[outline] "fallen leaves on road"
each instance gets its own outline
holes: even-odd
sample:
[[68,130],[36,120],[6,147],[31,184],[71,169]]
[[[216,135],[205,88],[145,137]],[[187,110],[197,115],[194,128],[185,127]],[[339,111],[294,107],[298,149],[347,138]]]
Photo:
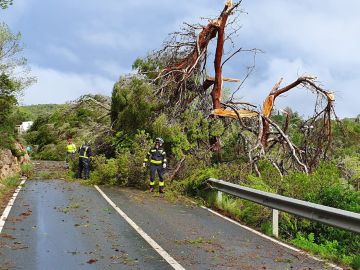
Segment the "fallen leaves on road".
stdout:
[[11,235],[7,234],[1,234],[0,237],[8,239],[17,239]]
[[97,262],[99,260],[95,259],[90,259],[90,260],[86,262],[89,264],[93,264]]

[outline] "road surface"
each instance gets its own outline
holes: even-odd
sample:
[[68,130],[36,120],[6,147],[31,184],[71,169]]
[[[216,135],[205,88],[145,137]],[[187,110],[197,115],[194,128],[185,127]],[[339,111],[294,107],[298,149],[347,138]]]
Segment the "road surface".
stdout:
[[[17,198],[0,236],[0,269],[52,269],[175,269],[115,210],[95,188],[58,180],[30,180],[24,186]],[[100,187],[105,195],[180,265],[186,269],[281,269],[302,270],[331,269],[331,267],[297,252],[293,251],[242,228],[191,203],[172,203],[153,194],[129,189]]]

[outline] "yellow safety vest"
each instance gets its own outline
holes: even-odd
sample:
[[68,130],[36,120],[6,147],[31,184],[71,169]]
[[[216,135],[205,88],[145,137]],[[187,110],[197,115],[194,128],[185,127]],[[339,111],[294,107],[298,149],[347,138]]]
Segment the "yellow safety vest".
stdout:
[[66,148],[68,153],[76,153],[76,148],[75,144],[68,144]]

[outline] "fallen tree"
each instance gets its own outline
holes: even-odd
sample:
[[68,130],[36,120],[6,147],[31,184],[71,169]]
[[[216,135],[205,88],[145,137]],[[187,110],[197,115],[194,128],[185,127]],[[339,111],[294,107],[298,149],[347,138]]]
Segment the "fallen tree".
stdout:
[[[228,53],[227,58],[223,60],[225,43],[232,42],[232,36],[238,32],[239,28],[237,21],[238,16],[241,12],[240,6],[242,2],[226,1],[225,5],[219,16],[214,19],[209,19],[206,25],[184,23],[185,27],[178,32],[173,33],[162,49],[150,55],[148,60],[153,63],[159,63],[156,69],[151,71],[152,76],[147,76],[156,90],[155,93],[168,109],[167,113],[174,117],[191,106],[195,106],[205,114],[228,121],[227,119],[237,119],[241,128],[240,136],[247,152],[246,154],[255,171],[260,174],[257,165],[258,160],[267,159],[277,169],[281,176],[291,168],[307,173],[315,167],[319,161],[326,158],[331,146],[332,136],[332,119],[336,117],[334,107],[334,95],[317,83],[316,78],[309,76],[302,76],[287,86],[281,87],[283,79],[276,83],[264,101],[262,109],[247,102],[236,100],[237,93],[255,68],[255,57],[261,50],[240,48]],[[278,97],[298,87],[308,90],[316,95],[316,99],[313,116],[296,126],[302,136],[300,142],[294,143],[289,135],[289,127],[293,126],[291,112],[283,111],[285,122],[279,125],[273,118],[275,102]],[[249,52],[253,54],[254,60],[241,80],[236,78],[228,78],[223,75],[223,66],[232,58],[240,52]],[[222,94],[224,81],[240,84],[228,100],[222,102]],[[210,137],[210,149],[215,152],[221,151],[220,136]],[[208,61],[211,54],[209,46],[211,41],[216,38],[213,68],[208,72],[209,68]],[[148,75],[143,70],[142,75]],[[211,72],[215,76],[210,76]]]

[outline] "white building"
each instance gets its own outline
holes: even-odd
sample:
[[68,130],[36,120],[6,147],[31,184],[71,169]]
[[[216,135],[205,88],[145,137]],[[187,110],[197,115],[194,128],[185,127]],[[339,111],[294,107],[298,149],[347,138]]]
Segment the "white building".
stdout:
[[25,122],[21,122],[23,123],[19,126],[18,125],[18,129],[19,133],[24,133],[28,131],[31,127],[33,125],[33,121],[29,121]]

